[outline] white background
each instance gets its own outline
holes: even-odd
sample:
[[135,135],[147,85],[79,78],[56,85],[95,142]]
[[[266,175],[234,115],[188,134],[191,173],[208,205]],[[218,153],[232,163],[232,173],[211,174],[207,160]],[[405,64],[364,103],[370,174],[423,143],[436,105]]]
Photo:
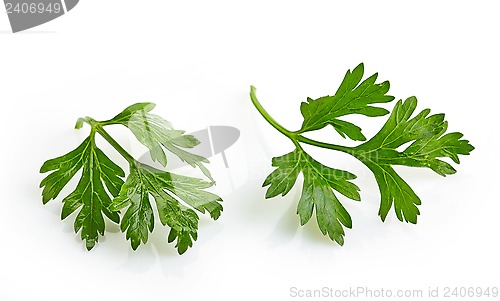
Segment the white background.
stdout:
[[[176,1],[82,0],[70,13],[53,21],[22,33],[11,34],[6,13],[0,15],[1,178],[0,235],[0,300],[136,300],[147,297],[153,300],[290,300],[290,287],[304,289],[367,287],[374,289],[422,289],[426,295],[428,287],[499,286],[499,178],[498,107],[500,6],[495,1]],[[86,135],[88,128],[78,131],[72,129],[77,117],[88,115],[105,120],[133,102],[148,101],[157,103],[156,113],[172,121],[177,128],[193,131],[212,125],[230,125],[241,129],[242,137],[227,153],[230,169],[225,171],[220,156],[211,158],[219,192],[224,196],[224,213],[217,223],[203,217],[197,243],[181,257],[166,240],[167,231],[158,222],[148,244],[133,252],[117,226],[108,225],[106,237],[89,253],[72,229],[74,215],[60,222],[61,197],[43,207],[38,186],[43,176],[37,172],[44,161],[75,148]],[[248,98],[250,84],[256,85],[261,103],[284,126],[294,131],[302,123],[298,105],[309,96],[314,98],[334,93],[346,70],[364,61],[367,76],[378,71],[380,79],[391,81],[391,94],[399,98],[417,95],[420,109],[430,107],[435,112],[446,112],[450,131],[461,131],[477,149],[469,156],[463,158],[456,175],[444,178],[424,169],[396,168],[422,198],[421,213],[417,226],[399,222],[392,211],[384,224],[377,216],[379,197],[374,178],[360,163],[341,154],[306,148],[326,164],[355,171],[363,200],[359,203],[342,199],[353,219],[353,229],[346,232],[346,243],[342,248],[321,235],[314,220],[301,228],[295,210],[300,191],[299,184],[285,197],[265,200],[261,184],[271,169],[271,158],[292,150],[292,144],[262,120]],[[141,150],[123,128],[111,130],[136,156]],[[372,135],[384,123],[382,118],[359,118],[366,135]],[[315,136],[327,141],[345,142],[328,128]],[[125,162],[103,143],[103,148],[125,168]]]

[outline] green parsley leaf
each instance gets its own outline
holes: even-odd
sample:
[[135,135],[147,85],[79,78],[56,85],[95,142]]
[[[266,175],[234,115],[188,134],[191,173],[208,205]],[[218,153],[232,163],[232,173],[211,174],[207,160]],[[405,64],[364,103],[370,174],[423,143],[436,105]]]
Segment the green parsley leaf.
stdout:
[[[321,129],[330,123],[342,137],[347,136],[353,140],[366,141],[365,137],[358,126],[337,118],[350,114],[361,114],[370,117],[383,116],[389,112],[385,109],[370,104],[390,102],[395,98],[386,94],[389,89],[389,82],[375,84],[377,73],[362,82],[363,73],[363,63],[352,71],[348,71],[343,81],[334,96],[326,96],[313,100],[309,98],[307,103],[302,103],[300,107],[304,119],[300,130],[293,132],[284,128],[269,115],[258,101],[255,93],[256,89],[251,87],[250,98],[261,115],[276,129],[291,140],[295,147],[294,151],[285,155],[273,158],[272,165],[277,168],[265,179],[263,186],[269,186],[266,193],[266,198],[287,194],[293,187],[300,173],[303,173],[304,181],[297,211],[302,225],[308,222],[315,209],[318,225],[322,233],[342,246],[344,242],[344,227],[352,228],[352,219],[334,192],[338,192],[348,198],[359,201],[358,187],[349,180],[355,180],[355,174],[325,166],[303,151],[302,143],[350,154],[365,164],[374,175],[379,187],[381,198],[379,214],[383,222],[392,206],[399,220],[416,223],[421,201],[414,191],[394,170],[393,165],[401,165],[415,167],[426,167],[443,176],[454,174],[456,171],[451,164],[441,159],[448,158],[459,165],[459,155],[468,155],[474,148],[467,140],[461,139],[463,135],[457,132],[446,133],[448,125],[443,114],[430,115],[430,110],[426,109],[412,117],[417,105],[417,99],[413,97],[397,102],[388,119],[379,132],[366,142],[354,147],[350,147],[318,141],[304,137],[303,133]],[[409,143],[403,151],[398,149]]]
[[344,241],[344,231],[342,225],[348,228],[352,228],[352,222],[350,216],[340,202],[333,191],[334,190],[354,200],[360,201],[359,189],[356,185],[348,181],[355,179],[355,175],[346,171],[331,168],[324,165],[315,160],[299,147],[292,152],[279,157],[274,157],[271,164],[277,168],[266,179],[263,186],[269,186],[266,194],[266,198],[274,197],[280,194],[284,196],[288,193],[293,186],[301,171],[304,177],[302,194],[298,204],[297,213],[299,214],[301,225],[305,225],[309,221],[312,216],[314,208],[316,208],[316,217],[318,225],[324,235],[328,234],[329,237],[342,245]]
[[130,106],[113,118],[105,122],[107,124],[120,124],[128,127],[140,142],[144,145],[149,148],[151,157],[153,161],[157,161],[165,167],[167,164],[167,158],[162,146],[178,157],[183,161],[194,167],[198,166],[208,178],[213,181],[210,173],[203,163],[209,163],[208,159],[188,152],[182,148],[191,148],[201,143],[194,136],[185,134],[185,131],[178,130],[174,130],[169,122],[157,115],[149,113],[155,105],[151,103],[139,103]]
[[300,109],[304,119],[302,124],[301,133],[320,129],[329,124],[343,137],[347,136],[351,139],[361,141],[367,140],[361,132],[361,128],[349,122],[337,118],[339,117],[351,114],[360,114],[368,116],[382,116],[389,113],[386,109],[374,106],[369,106],[372,104],[390,102],[395,98],[386,94],[390,86],[388,80],[377,85],[375,82],[378,76],[377,72],[362,82],[361,82],[364,72],[364,64],[359,64],[352,72],[348,70],[341,84],[336,93],[332,96],[325,96],[314,100],[310,98],[301,104]]
[[191,207],[202,213],[208,211],[214,220],[218,219],[222,211],[221,200],[219,196],[203,190],[211,186],[210,182],[162,171],[138,162],[132,170],[121,190],[119,196],[113,200],[111,210],[118,211],[128,207],[121,224],[121,230],[126,233],[126,238],[131,240],[131,245],[134,250],[142,243],[146,243],[148,239],[148,231],[152,233],[154,226],[154,219],[152,207],[149,198],[149,194],[155,199],[160,221],[171,228],[171,232],[168,241],[172,242],[172,237],[177,238],[177,247],[180,254],[184,253],[192,245],[192,241],[197,239],[198,217],[193,210],[179,202],[176,197],[183,201]]
[[83,167],[82,175],[76,189],[62,200],[63,204],[61,218],[64,219],[81,207],[74,224],[76,234],[81,228],[81,238],[86,241],[86,246],[88,250],[92,249],[98,240],[99,234],[104,236],[105,225],[103,213],[115,223],[119,223],[120,217],[116,212],[111,212],[108,208],[111,203],[111,199],[104,186],[114,198],[123,184],[124,171],[107,157],[95,144],[95,135],[91,134],[80,146],[66,155],[46,161],[39,172],[44,173],[50,171],[54,171],[43,179],[40,185],[43,189],[42,195],[44,204],[50,200],[56,198],[62,189],[76,173]]
[[[83,172],[75,190],[64,198],[61,218],[64,219],[80,208],[75,220],[75,232],[81,231],[81,236],[88,250],[92,249],[98,241],[99,235],[105,234],[105,223],[103,214],[112,221],[120,224],[121,231],[126,233],[126,238],[130,240],[132,248],[136,250],[140,244],[147,242],[149,233],[153,231],[155,220],[150,196],[154,197],[159,218],[162,224],[171,228],[169,235],[166,239],[170,242],[177,240],[176,247],[180,255],[184,253],[197,238],[198,222],[199,218],[195,210],[201,213],[208,212],[214,220],[219,218],[223,209],[220,203],[223,199],[205,190],[215,184],[209,172],[201,162],[209,162],[202,157],[190,153],[180,148],[192,148],[200,142],[192,135],[185,135],[183,131],[173,129],[169,122],[158,116],[147,113],[156,106],[151,103],[137,103],[127,108],[109,121],[97,121],[89,117],[78,119],[75,128],[79,129],[87,122],[91,128],[89,136],[74,150],[63,156],[46,161],[41,168],[40,173],[52,172],[41,181],[42,199],[44,204],[58,196],[62,190],[81,168]],[[138,162],[115,140],[103,128],[111,124],[125,124],[143,144],[149,147],[152,158],[165,165],[167,161],[162,146],[179,156],[190,164],[199,166],[211,181],[169,173]],[[96,134],[100,135],[124,157],[129,164],[130,173],[124,183],[125,171],[108,158],[96,145]],[[127,208],[120,221],[121,210]]]
[[[354,148],[352,154],[364,163],[374,174],[380,189],[381,197],[381,205],[379,214],[384,221],[393,203],[398,220],[416,223],[419,211],[416,205],[420,205],[421,201],[411,188],[394,170],[390,165],[400,165],[418,167],[427,167],[443,176],[457,172],[450,164],[437,158],[450,157],[455,163],[459,163],[458,155],[468,155],[474,148],[465,140],[459,140],[463,135],[459,133],[449,133],[444,135],[447,129],[447,123],[444,119],[444,114],[429,115],[430,109],[425,109],[414,117],[410,118],[417,106],[417,100],[414,96],[404,101],[398,101],[390,117],[380,131],[368,141]],[[413,140],[412,144],[400,153],[397,148]]]

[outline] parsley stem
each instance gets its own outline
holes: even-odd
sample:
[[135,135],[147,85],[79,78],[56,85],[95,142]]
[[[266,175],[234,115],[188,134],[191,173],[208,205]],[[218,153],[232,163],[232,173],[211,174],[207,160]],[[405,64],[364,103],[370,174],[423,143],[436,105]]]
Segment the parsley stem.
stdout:
[[92,118],[88,116],[84,118],[79,118],[75,127],[76,129],[80,129],[83,123],[84,122],[88,123],[91,127],[91,131],[95,133],[96,132],[98,133],[112,146],[127,160],[129,164],[135,164],[136,160],[107,132],[103,129],[103,123],[97,121]]
[[130,163],[128,164],[132,164],[132,165],[136,163],[136,161],[119,143],[107,132],[104,129],[101,124],[97,124],[94,130],[98,133],[112,146]]
[[286,136],[294,140],[291,136],[293,136],[293,133],[282,126],[275,120],[271,117],[263,107],[255,96],[255,92],[256,88],[253,86],[251,86],[251,98],[252,102],[262,116],[277,130]]
[[298,142],[301,142],[319,147],[324,148],[330,149],[347,153],[352,154],[351,148],[339,145],[326,143],[307,138],[301,135],[301,130],[294,132],[288,130],[282,126],[273,118],[270,115],[263,107],[260,103],[255,95],[256,88],[253,86],[251,86],[251,92],[250,94],[252,102],[259,112],[264,118],[270,124],[277,130],[290,139],[298,147],[300,147]]
[[318,147],[330,149],[343,152],[346,153],[352,154],[352,151],[350,147],[343,146],[339,145],[322,142],[311,139],[308,138],[301,135],[296,135],[297,140],[304,143],[311,145],[317,146]]

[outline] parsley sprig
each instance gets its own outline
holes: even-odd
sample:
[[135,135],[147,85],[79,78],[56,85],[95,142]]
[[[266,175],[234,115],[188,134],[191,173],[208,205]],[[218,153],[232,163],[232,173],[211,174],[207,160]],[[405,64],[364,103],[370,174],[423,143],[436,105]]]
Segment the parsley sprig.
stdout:
[[[392,206],[398,219],[415,224],[420,213],[417,206],[421,204],[421,200],[412,189],[394,169],[393,165],[400,165],[416,167],[426,167],[443,176],[450,175],[456,172],[452,165],[441,159],[447,157],[459,165],[459,155],[468,155],[474,148],[467,140],[461,139],[463,135],[457,132],[446,133],[448,124],[444,119],[444,114],[430,115],[430,109],[425,109],[414,115],[418,99],[412,97],[397,102],[384,125],[376,135],[367,140],[359,126],[341,119],[343,115],[358,114],[374,117],[387,115],[389,111],[375,105],[393,101],[395,97],[387,95],[390,86],[388,81],[376,84],[377,73],[362,81],[365,67],[361,64],[352,70],[347,72],[340,86],[334,95],[321,97],[317,99],[309,98],[299,106],[303,117],[302,127],[296,131],[288,131],[269,115],[258,101],[255,87],[251,87],[250,96],[253,103],[262,116],[277,130],[291,140],[295,148],[292,152],[272,159],[272,166],[277,167],[265,180],[263,186],[269,186],[266,193],[266,198],[287,194],[294,185],[300,173],[303,173],[303,186],[297,209],[301,225],[307,224],[315,211],[318,225],[322,233],[343,246],[345,233],[344,228],[352,228],[352,219],[337,196],[337,192],[352,200],[360,201],[359,188],[352,181],[357,177],[350,172],[329,167],[317,161],[304,151],[301,144],[306,144],[350,154],[367,166],[374,175],[379,187],[381,200],[380,204],[379,215],[384,222]],[[354,147],[350,147],[323,142],[307,138],[303,134],[324,128],[331,125],[342,137],[364,142]],[[397,149],[408,143],[403,152]]]
[[[199,218],[195,210],[201,213],[208,212],[214,220],[218,219],[223,209],[220,203],[222,199],[218,196],[205,190],[214,184],[211,174],[203,164],[209,161],[204,157],[193,154],[185,150],[200,144],[199,140],[183,131],[173,129],[169,122],[156,115],[149,113],[155,105],[151,103],[137,103],[127,108],[110,120],[98,121],[88,117],[78,119],[75,128],[80,130],[85,122],[90,126],[89,136],[74,150],[62,156],[46,161],[40,169],[41,173],[52,172],[41,181],[42,199],[44,204],[58,196],[62,190],[81,168],[81,177],[74,191],[64,197],[61,218],[64,219],[79,209],[74,224],[75,233],[80,232],[88,250],[92,249],[98,241],[100,235],[104,235],[105,227],[104,215],[113,222],[118,223],[135,251],[141,243],[147,243],[149,233],[153,231],[155,218],[150,196],[155,200],[157,212],[161,223],[170,228],[168,242],[176,241],[176,247],[179,254],[184,253],[197,238],[198,223]],[[163,166],[167,166],[167,158],[164,148],[192,166],[200,169],[210,181],[175,174],[146,165],[134,159],[103,127],[114,124],[119,124],[129,128],[139,141],[149,149],[152,160],[157,161]],[[125,173],[123,169],[106,156],[96,144],[96,134],[103,137],[129,164],[129,174],[124,182]],[[123,216],[121,210],[125,210]]]

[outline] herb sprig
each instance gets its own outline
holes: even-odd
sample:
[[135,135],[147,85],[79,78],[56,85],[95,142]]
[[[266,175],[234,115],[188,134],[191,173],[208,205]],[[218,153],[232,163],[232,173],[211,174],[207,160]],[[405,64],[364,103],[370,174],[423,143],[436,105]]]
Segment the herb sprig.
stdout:
[[[399,221],[417,223],[421,201],[414,191],[394,169],[394,164],[415,167],[426,167],[443,176],[454,174],[456,171],[451,164],[441,159],[447,157],[459,165],[459,155],[468,155],[474,148],[467,140],[461,139],[463,135],[457,132],[446,133],[448,124],[444,119],[444,114],[430,115],[430,109],[423,110],[416,114],[417,99],[413,97],[397,101],[388,119],[377,134],[367,140],[359,126],[339,118],[352,114],[359,114],[371,117],[384,116],[390,112],[376,105],[393,101],[394,97],[387,94],[390,87],[389,82],[376,83],[377,73],[362,81],[365,66],[361,64],[352,70],[348,70],[336,94],[315,99],[308,98],[306,102],[302,102],[300,108],[303,118],[302,127],[296,131],[288,131],[269,115],[258,101],[255,87],[251,87],[250,96],[253,103],[262,116],[277,130],[291,140],[295,148],[292,152],[272,159],[272,166],[277,168],[265,179],[263,187],[269,186],[266,193],[266,198],[287,194],[294,185],[300,173],[303,173],[303,186],[297,209],[301,225],[307,224],[315,211],[318,225],[322,233],[342,246],[344,242],[344,227],[352,228],[352,219],[337,196],[337,192],[352,200],[360,201],[359,187],[352,182],[356,176],[350,172],[329,167],[317,161],[304,151],[302,143],[350,154],[367,166],[374,175],[380,191],[380,206],[378,214],[384,222],[392,206]],[[354,147],[350,147],[327,143],[307,138],[303,134],[324,128],[331,125],[342,137],[364,142]],[[410,144],[402,151],[397,150],[406,143]]]
[[[220,197],[205,190],[215,183],[210,173],[204,164],[209,162],[205,157],[190,153],[186,150],[200,144],[199,140],[183,131],[173,129],[169,122],[156,115],[148,113],[156,106],[152,103],[138,103],[128,107],[112,119],[105,121],[97,121],[89,117],[78,119],[75,128],[80,130],[85,122],[90,126],[89,136],[74,150],[62,156],[46,161],[40,169],[41,173],[52,172],[41,181],[43,204],[57,197],[62,190],[81,168],[82,175],[74,191],[63,198],[62,220],[79,210],[74,223],[74,229],[76,233],[80,232],[88,250],[93,248],[105,231],[104,215],[111,221],[119,224],[135,251],[141,243],[147,243],[149,233],[153,231],[155,218],[150,196],[155,200],[157,212],[162,225],[170,227],[168,242],[177,241],[175,246],[180,254],[185,252],[197,238],[198,223],[199,218],[195,210],[201,213],[208,212],[214,220],[218,219],[223,209]],[[164,148],[192,166],[200,168],[209,181],[176,174],[152,167],[135,160],[103,127],[114,124],[120,124],[130,129],[137,139],[149,149],[152,160],[157,161],[163,166],[167,166],[167,158]],[[124,182],[125,173],[123,169],[106,156],[96,144],[96,134],[103,137],[129,164],[129,174]]]

